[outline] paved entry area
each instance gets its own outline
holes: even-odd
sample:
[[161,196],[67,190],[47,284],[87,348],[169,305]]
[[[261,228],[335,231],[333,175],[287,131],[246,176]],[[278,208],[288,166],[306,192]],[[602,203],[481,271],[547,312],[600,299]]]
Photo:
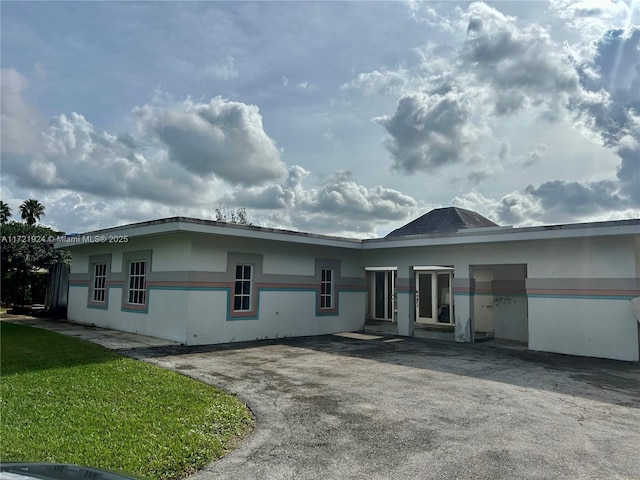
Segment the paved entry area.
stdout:
[[238,449],[192,478],[197,479],[316,479],[320,478],[405,479],[640,479],[640,366],[636,364],[535,353],[483,344],[463,346],[430,340],[355,334],[330,336],[204,348],[169,348],[131,353],[163,367],[170,368],[237,394],[249,405],[256,417],[256,430]]
[[[640,479],[640,364],[538,353],[487,344],[466,345],[430,340],[359,334],[350,334],[202,347],[185,347],[130,335],[120,340],[115,332],[109,342],[122,353],[174,370],[235,393],[248,404],[256,417],[256,429],[238,448],[191,478],[195,480],[224,479],[518,479]],[[80,337],[98,335],[104,342],[110,331],[69,327],[69,331]],[[47,328],[48,323],[40,320],[37,326]]]

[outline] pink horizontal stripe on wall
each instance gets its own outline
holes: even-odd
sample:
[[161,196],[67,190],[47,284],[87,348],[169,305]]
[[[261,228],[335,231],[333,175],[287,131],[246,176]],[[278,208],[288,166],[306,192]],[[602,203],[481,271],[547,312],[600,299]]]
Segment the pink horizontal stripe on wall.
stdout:
[[[68,285],[79,286],[88,286],[90,285],[90,281],[88,280],[70,280]],[[108,280],[107,279],[106,284],[107,287],[112,286],[120,286],[124,285],[124,281],[120,281]]]
[[[235,282],[210,282],[188,281],[146,281],[146,287],[185,288],[234,288]],[[254,283],[254,288],[263,289],[319,290],[321,285],[315,283],[310,284],[292,283]],[[350,291],[348,290],[360,291],[368,289],[366,285],[335,285],[337,291]],[[83,286],[89,286],[89,280],[74,280],[69,282],[70,285]],[[107,286],[123,286],[125,282],[120,280],[115,281],[107,281]]]
[[556,295],[579,296],[640,296],[640,290],[610,290],[588,289],[527,289],[527,294],[536,295]]
[[231,288],[234,284],[234,282],[209,282],[187,281],[147,281],[147,286],[154,287],[165,287],[172,288],[170,287],[185,288]]
[[456,294],[456,293],[461,294],[470,294],[474,292],[476,290],[466,287],[454,287],[453,289],[453,293]]
[[320,285],[316,283],[311,284],[289,283],[256,283],[257,288],[262,288],[285,289],[319,289]]
[[524,292],[522,290],[506,291],[502,290],[482,289],[458,288],[454,288],[453,290],[454,296],[455,294],[480,295],[507,295],[511,294],[515,295],[520,294],[521,296]]

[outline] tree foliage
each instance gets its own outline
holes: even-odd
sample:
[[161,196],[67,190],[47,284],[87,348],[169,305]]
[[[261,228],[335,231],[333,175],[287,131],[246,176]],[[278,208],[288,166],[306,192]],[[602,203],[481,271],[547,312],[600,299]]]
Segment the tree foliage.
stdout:
[[4,225],[5,224],[6,224],[9,219],[10,216],[11,218],[11,210],[9,206],[4,202],[0,200],[0,224]]
[[249,225],[253,225],[249,222],[247,213],[245,208],[240,208],[236,210],[226,208],[226,207],[215,208],[215,216],[216,221],[220,222],[224,222],[236,224]]
[[45,207],[36,199],[28,199],[23,202],[20,206],[21,218],[26,221],[27,225],[32,226],[44,216]]
[[9,221],[1,227],[2,244],[1,264],[2,280],[2,303],[25,304],[44,301],[44,292],[39,288],[35,290],[31,287],[40,280],[53,265],[61,262],[70,263],[70,252],[55,249],[51,240],[65,234],[41,225],[31,225],[14,221]]

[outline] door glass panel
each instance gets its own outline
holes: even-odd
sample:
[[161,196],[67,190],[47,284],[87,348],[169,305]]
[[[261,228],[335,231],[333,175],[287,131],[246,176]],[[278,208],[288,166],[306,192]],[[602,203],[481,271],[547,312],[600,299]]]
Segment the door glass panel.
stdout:
[[445,323],[451,323],[451,309],[450,305],[451,301],[450,296],[450,273],[438,273],[438,280],[437,288],[438,296],[438,322]]
[[382,319],[385,318],[385,272],[375,272],[375,308],[374,317]]
[[419,286],[419,318],[432,318],[432,274],[418,274]]
[[438,276],[438,306],[445,304],[450,304],[450,288],[449,281],[450,275],[447,273],[442,274],[441,272]]
[[394,293],[392,288],[393,282],[393,278],[394,272],[390,271],[387,274],[387,314],[386,319],[393,319],[393,295]]

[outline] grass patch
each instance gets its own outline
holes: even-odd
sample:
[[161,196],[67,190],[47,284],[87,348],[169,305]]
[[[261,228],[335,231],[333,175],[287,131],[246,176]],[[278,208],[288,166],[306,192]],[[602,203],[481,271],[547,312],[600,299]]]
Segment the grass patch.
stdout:
[[1,323],[1,377],[0,460],[5,461],[25,461],[69,463],[120,471],[151,478],[172,479],[191,473],[223,455],[230,444],[248,433],[252,425],[248,409],[233,396],[184,376],[119,355],[98,345],[45,330],[7,323]]

